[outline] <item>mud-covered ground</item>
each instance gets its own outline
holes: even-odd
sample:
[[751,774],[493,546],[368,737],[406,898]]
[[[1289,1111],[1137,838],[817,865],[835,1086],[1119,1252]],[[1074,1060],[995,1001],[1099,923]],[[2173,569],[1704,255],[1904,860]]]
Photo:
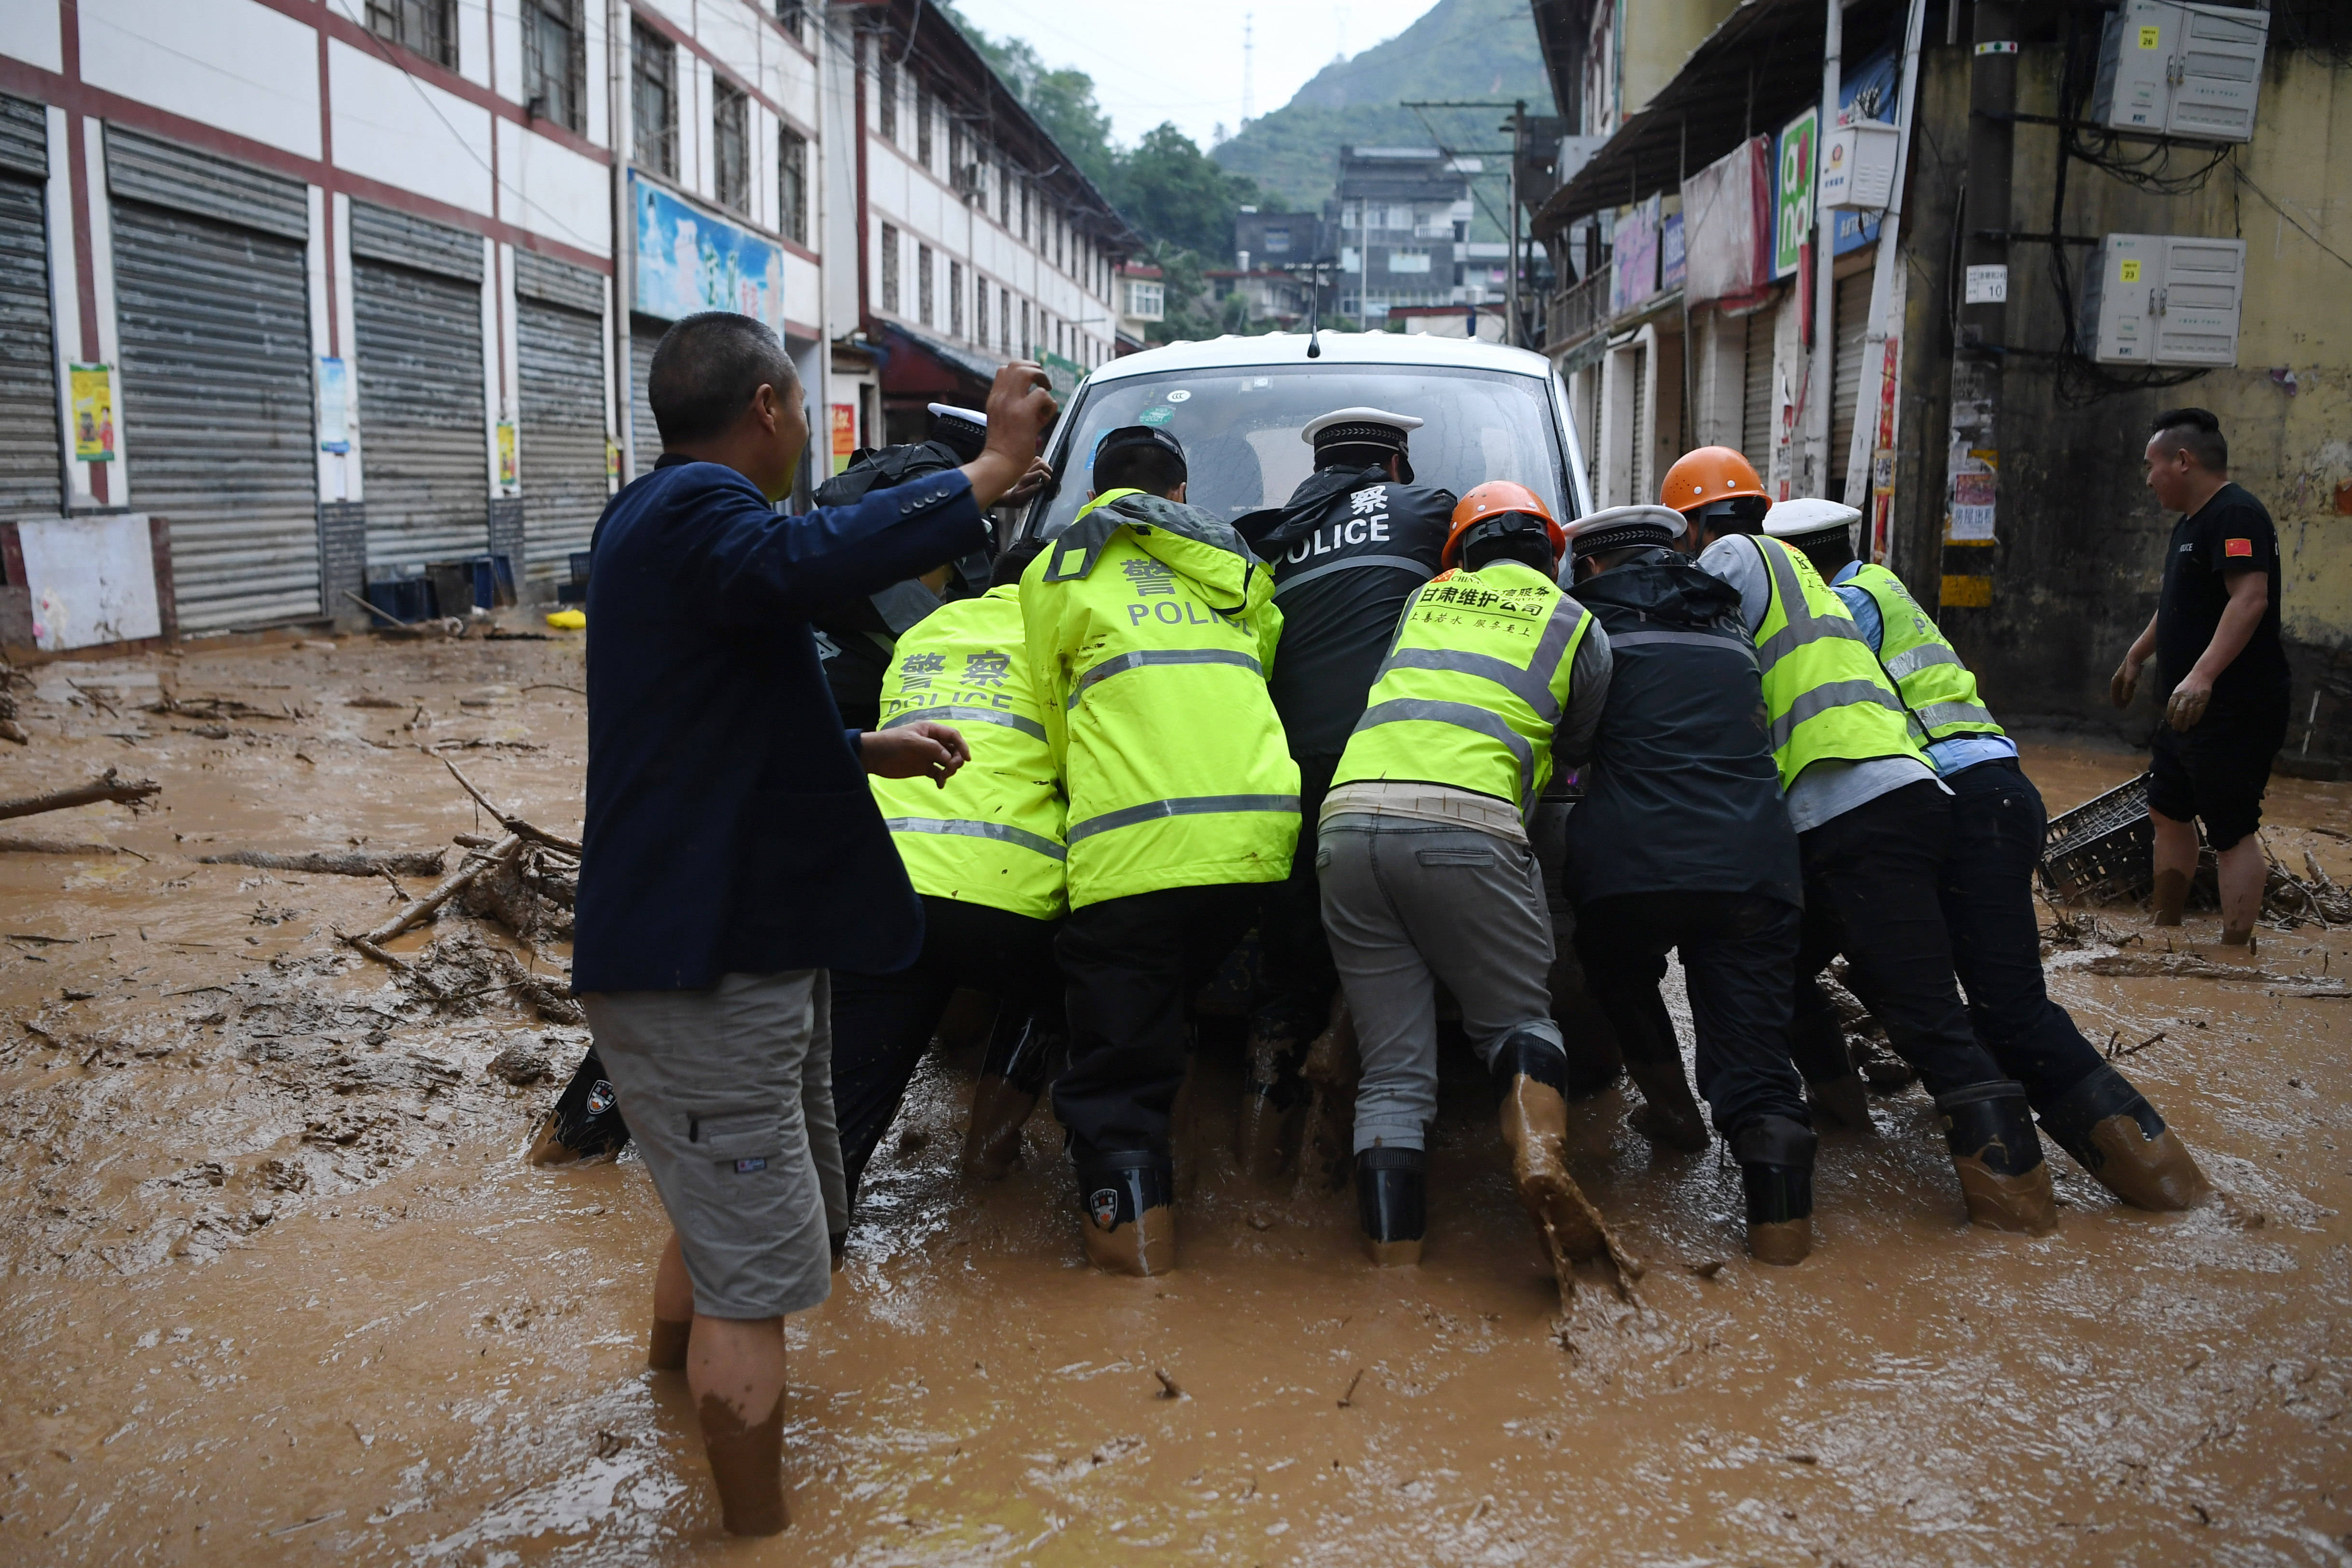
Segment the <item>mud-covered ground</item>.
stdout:
[[[411,644],[360,639],[40,668],[21,703],[32,746],[0,755],[0,796],[78,783],[110,765],[163,783],[154,810],[92,806],[0,829],[138,853],[0,852],[0,1556],[37,1563],[2352,1563],[2352,1004],[2327,995],[2345,933],[2263,931],[2260,972],[2232,979],[2107,977],[2079,967],[2107,946],[2053,953],[2054,991],[2171,1118],[2226,1197],[2194,1215],[2156,1218],[2119,1207],[2051,1146],[2063,1225],[2042,1240],[1967,1228],[1926,1097],[1914,1088],[1878,1098],[1876,1134],[1824,1141],[1815,1256],[1790,1271],[1743,1258],[1737,1171],[1718,1156],[1654,1156],[1613,1091],[1574,1109],[1575,1170],[1648,1268],[1628,1302],[1594,1273],[1565,1312],[1508,1189],[1486,1090],[1457,1065],[1445,1088],[1426,1263],[1390,1272],[1360,1262],[1344,1195],[1245,1190],[1230,1171],[1232,1064],[1204,1064],[1200,1194],[1182,1212],[1182,1270],[1162,1281],[1109,1280],[1083,1268],[1051,1118],[1032,1123],[1028,1168],[983,1191],[954,1174],[969,1064],[935,1057],[874,1170],[833,1301],[791,1323],[789,1533],[771,1542],[724,1543],[680,1380],[641,1367],[660,1209],[635,1161],[542,1173],[519,1154],[585,1038],[493,988],[439,1009],[337,941],[399,907],[384,881],[195,863],[226,850],[434,849],[488,826],[441,764],[446,755],[500,805],[562,832],[577,823],[584,733],[577,640]],[[2352,788],[2279,782],[2271,845],[2352,880]],[[2059,809],[2137,770],[2127,754],[2034,745],[2028,765]],[[394,950],[478,928],[541,973],[563,964],[453,915]],[[2108,940],[2142,931],[2137,911],[2105,910]],[[2210,944],[2209,915],[2175,945]]]

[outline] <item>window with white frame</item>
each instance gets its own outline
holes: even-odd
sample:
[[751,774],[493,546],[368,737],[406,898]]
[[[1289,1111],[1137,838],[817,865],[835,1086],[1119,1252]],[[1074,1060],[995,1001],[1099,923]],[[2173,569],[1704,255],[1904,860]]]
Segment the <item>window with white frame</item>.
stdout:
[[961,262],[950,259],[948,269],[948,325],[951,336],[960,340],[964,337],[965,328],[964,292],[964,271]]
[[898,103],[899,83],[897,61],[891,57],[887,42],[877,38],[880,52],[876,75],[877,128],[880,137],[896,144],[898,137]]
[[1129,280],[1126,285],[1127,300],[1124,315],[1150,321],[1159,321],[1164,319],[1164,284],[1155,281]]
[[797,244],[808,244],[808,139],[787,126],[779,131],[779,227],[783,235]]
[[879,229],[881,309],[893,314],[901,314],[900,259],[901,242],[899,230],[894,225],[883,223]]
[[641,166],[674,179],[677,172],[677,141],[676,47],[671,41],[639,21],[633,25],[631,88],[635,161]]
[[918,245],[917,307],[919,323],[927,326],[933,324],[934,315],[933,286],[934,282],[934,253],[929,246]]
[[521,16],[524,96],[531,112],[575,132],[583,130],[584,30],[579,12],[579,0],[525,0]]
[[749,213],[751,202],[751,162],[749,135],[749,100],[745,91],[722,78],[714,78],[712,141],[713,194],[719,204],[741,213]]

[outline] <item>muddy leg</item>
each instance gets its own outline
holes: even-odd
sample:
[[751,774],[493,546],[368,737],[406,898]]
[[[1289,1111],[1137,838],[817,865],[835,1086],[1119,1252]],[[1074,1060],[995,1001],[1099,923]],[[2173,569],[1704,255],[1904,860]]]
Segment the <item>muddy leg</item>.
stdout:
[[738,1535],[773,1535],[789,1524],[782,1483],[781,1448],[785,1354],[781,1318],[740,1321],[696,1315],[687,1371],[728,1532]]
[[666,1241],[657,1266],[655,1286],[654,1318],[649,1336],[647,1364],[652,1370],[675,1372],[686,1369],[693,1315],[693,1291],[677,1236],[673,1229]]

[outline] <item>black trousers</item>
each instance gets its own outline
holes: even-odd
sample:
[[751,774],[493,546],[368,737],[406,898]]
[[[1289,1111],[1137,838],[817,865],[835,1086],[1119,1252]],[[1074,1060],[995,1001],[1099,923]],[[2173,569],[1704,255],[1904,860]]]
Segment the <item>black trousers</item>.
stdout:
[[1869,801],[1798,836],[1806,905],[1795,973],[1796,1064],[1806,1078],[1818,1082],[1850,1073],[1840,1030],[1801,1027],[1832,1010],[1815,978],[1841,950],[1849,960],[1851,986],[1886,1030],[1895,1050],[1912,1064],[1935,1095],[2004,1076],[1990,1053],[1978,1044],[1954,978],[1954,957],[1941,899],[1944,871],[1953,848],[1951,800],[1934,781],[1922,780]]
[[1251,1004],[1252,1032],[1262,1038],[1309,1040],[1324,1030],[1339,981],[1322,923],[1319,883],[1315,865],[1318,838],[1315,827],[1338,764],[1338,758],[1309,758],[1301,762],[1301,832],[1288,878],[1263,887],[1258,926],[1264,958],[1262,979]]
[[1577,908],[1576,945],[1587,988],[1608,1014],[1626,1059],[1670,1064],[1678,1076],[1682,1067],[1674,1026],[1658,990],[1668,949],[1680,949],[1696,1029],[1697,1088],[1727,1139],[1759,1115],[1780,1115],[1808,1124],[1801,1080],[1790,1065],[1786,1042],[1791,1006],[1788,979],[1798,951],[1802,916],[1797,906],[1759,894],[1661,892],[1614,895],[1589,901]]
[[2100,1067],[2104,1058],[2046,992],[2032,883],[2047,827],[2042,797],[2014,759],[1977,764],[1945,780],[1953,792],[1951,849],[1942,869],[1940,897],[1956,967],[1976,1037],[2008,1076],[2021,1082],[2035,1106],[2047,1105]]
[[864,1169],[897,1111],[954,990],[962,986],[1000,997],[999,1030],[1016,1025],[1036,1009],[1056,1006],[1059,978],[1052,946],[1059,925],[979,904],[926,895],[924,945],[914,966],[887,975],[835,971],[832,983],[833,1072],[834,1095],[846,1181],[853,1204]]
[[1253,924],[1263,885],[1232,883],[1164,889],[1099,902],[1071,911],[1054,946],[1066,983],[1070,1062],[1053,1089],[1055,1114],[1074,1137],[1073,1153],[1082,1163],[1094,1154],[1140,1151],[1167,1155],[1171,1110],[1185,1074],[1191,1040],[1186,1005],[1189,991],[1210,979]]

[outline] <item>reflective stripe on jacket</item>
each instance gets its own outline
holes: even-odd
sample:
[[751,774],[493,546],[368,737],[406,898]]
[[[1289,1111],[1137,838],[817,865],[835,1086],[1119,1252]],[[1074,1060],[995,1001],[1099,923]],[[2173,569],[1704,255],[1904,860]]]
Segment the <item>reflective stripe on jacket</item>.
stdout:
[[1906,756],[1930,767],[1911,730],[1909,714],[1844,606],[1807,559],[1778,538],[1745,535],[1759,552],[1770,584],[1770,602],[1755,636],[1774,758],[1784,794],[1811,763],[1832,759],[1856,761]]
[[1298,828],[1298,776],[1265,686],[1282,622],[1272,601],[1273,578],[1227,526],[1206,512],[1129,490],[1101,496],[1025,571],[1018,594],[1046,732],[1066,789],[1067,892],[1072,907],[1169,887],[1277,881],[1287,876]]
[[1964,734],[2005,735],[2003,730],[1979,701],[1975,677],[1896,575],[1882,565],[1863,564],[1846,581],[1868,593],[1879,610],[1883,629],[1878,659],[1930,742]]
[[1505,800],[1523,810],[1540,794],[1552,771],[1552,737],[1567,705],[1575,651],[1589,629],[1591,618],[1547,575],[1515,561],[1500,560],[1476,571],[1451,570],[1424,584],[1408,602],[1391,646],[1334,776],[1335,786],[1363,780],[1393,779],[1434,783]]
[[1064,806],[1035,685],[1030,677],[1017,588],[1007,584],[975,599],[944,604],[902,634],[882,685],[881,729],[924,720],[944,723],[962,733],[971,758],[941,789],[928,779],[871,779],[873,793],[919,894],[977,904],[1038,919],[1056,918],[1066,910]]

